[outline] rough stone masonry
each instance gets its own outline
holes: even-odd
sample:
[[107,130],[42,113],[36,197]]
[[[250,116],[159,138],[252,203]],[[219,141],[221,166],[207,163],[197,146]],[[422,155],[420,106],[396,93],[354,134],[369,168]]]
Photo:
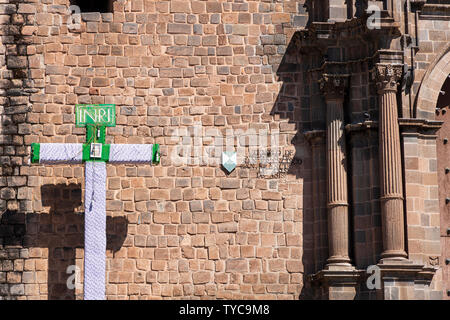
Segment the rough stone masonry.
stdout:
[[[68,10],[73,0],[0,0],[0,161],[0,299],[82,299],[83,262],[83,166],[29,166],[30,143],[83,143],[86,129],[75,127],[75,104],[116,104],[117,127],[107,129],[107,143],[158,144],[162,147],[160,166],[107,165],[107,230],[106,299],[308,299],[441,299],[447,297],[449,270],[444,262],[449,250],[446,213],[444,186],[439,185],[437,167],[446,167],[436,153],[436,145],[445,141],[435,135],[443,121],[436,121],[436,106],[448,74],[450,9],[448,1],[316,1],[239,0],[221,1],[190,1],[114,0],[108,12],[82,12],[80,20]],[[249,132],[277,136],[281,152],[294,151],[294,158],[285,176],[260,176],[258,167],[240,165],[229,175],[216,163],[204,162],[193,147],[198,136],[207,136],[211,129],[247,155],[255,146],[240,133]],[[370,292],[364,284],[368,265],[380,265],[383,287]],[[380,8],[380,28],[368,29],[368,5]],[[381,125],[399,136],[395,143],[378,132]],[[379,156],[379,148],[392,148],[395,159]],[[187,163],[179,163],[181,145],[188,152]],[[346,270],[336,270],[333,261],[346,261]],[[217,140],[200,139],[200,147],[206,147]],[[401,230],[391,238],[388,230]]]

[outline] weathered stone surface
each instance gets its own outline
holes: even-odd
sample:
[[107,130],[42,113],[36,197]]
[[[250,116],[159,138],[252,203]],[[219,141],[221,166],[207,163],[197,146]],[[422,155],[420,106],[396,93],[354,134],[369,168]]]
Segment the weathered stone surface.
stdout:
[[223,189],[236,189],[240,187],[240,180],[236,179],[228,178],[222,178],[221,180],[220,187]]
[[211,278],[211,273],[207,271],[199,271],[201,272],[197,272],[193,273],[192,278],[193,276],[193,283],[196,284],[204,284],[210,282]]
[[[304,279],[326,264],[330,251],[328,240],[353,239],[353,263],[362,269],[377,262],[383,249],[381,212],[383,189],[380,167],[378,127],[385,122],[377,90],[396,85],[385,77],[376,83],[369,69],[383,62],[411,65],[411,55],[397,51],[404,34],[388,35],[389,17],[381,29],[368,31],[359,18],[343,22],[354,11],[341,1],[330,1],[330,8],[304,8],[304,1],[114,1],[114,13],[82,12],[81,26],[66,26],[67,6],[56,0],[0,4],[2,35],[0,62],[0,299],[6,296],[22,299],[82,298],[82,290],[67,291],[65,269],[57,261],[71,261],[82,268],[84,180],[83,165],[28,165],[31,142],[84,143],[86,129],[74,127],[75,104],[116,104],[117,126],[107,128],[107,143],[161,144],[161,163],[157,165],[107,164],[107,299],[201,298],[238,299],[293,299],[314,294]],[[446,196],[446,128],[435,141],[432,122],[411,125],[412,120],[398,120],[402,153],[397,153],[395,168],[405,189],[395,201],[404,205],[405,215],[405,242],[409,260],[419,264],[440,264],[441,270],[435,275],[433,285],[401,286],[385,281],[385,298],[442,298],[448,279],[443,258],[448,252],[447,244],[440,245],[448,227]],[[429,3],[419,10],[419,50],[414,50],[414,80],[410,89],[405,73],[404,99],[396,99],[400,116],[448,122],[441,108],[447,106],[444,83],[450,71],[447,49],[450,30],[443,5]],[[349,87],[332,99],[343,99],[345,140],[336,139],[334,147],[345,151],[346,166],[340,160],[327,166],[327,107],[318,80],[325,74],[341,71],[350,74]],[[328,207],[348,205],[353,219],[347,231],[328,233],[327,203]],[[286,172],[266,172],[277,160],[265,158],[267,144],[274,148],[277,143],[282,153],[293,149],[296,160],[285,158]],[[336,180],[327,192],[327,168],[345,167],[351,185],[348,203],[342,203],[342,174],[330,175]],[[234,172],[225,173],[219,163],[224,146],[238,152],[240,162]],[[325,298],[355,298],[350,286],[330,290]],[[382,34],[381,51],[361,43],[361,39],[374,39]],[[321,37],[301,30],[309,27],[321,28]],[[415,17],[408,13],[409,30],[415,30]],[[394,18],[399,25],[404,25],[405,13]],[[356,297],[375,298],[365,291]],[[342,23],[353,28],[351,32],[338,26]],[[320,51],[314,48],[315,42],[322,42]],[[345,227],[343,221],[330,224]]]
[[226,223],[222,223],[218,224],[218,228],[219,232],[237,232],[237,223],[235,222],[224,222]]
[[138,29],[138,25],[135,23],[124,23],[123,28],[123,33],[128,34],[137,34]]
[[226,262],[226,272],[248,272],[248,261],[245,259],[228,259]]

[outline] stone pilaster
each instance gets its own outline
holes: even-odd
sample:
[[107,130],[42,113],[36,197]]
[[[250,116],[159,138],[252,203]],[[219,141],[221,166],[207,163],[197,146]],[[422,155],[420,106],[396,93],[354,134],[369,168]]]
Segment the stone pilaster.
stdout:
[[402,65],[392,65],[378,64],[375,69],[375,79],[377,83],[380,104],[379,119],[380,167],[381,173],[380,175],[382,223],[383,239],[383,249],[382,258],[406,258],[407,255],[405,251],[403,195],[401,154],[398,118],[397,97],[396,99],[397,86],[402,74]]
[[343,264],[349,265],[350,260],[348,252],[349,242],[348,217],[347,165],[346,164],[346,152],[344,122],[344,113],[343,109],[344,95],[347,83],[347,76],[337,75],[327,75],[325,74],[320,82],[320,86],[325,98],[327,106],[327,120],[326,141],[327,163],[327,198],[328,218],[329,240],[329,252],[328,265]]
[[305,133],[305,137],[309,142],[311,146],[312,166],[312,173],[314,178],[312,180],[312,200],[314,216],[313,221],[313,225],[314,241],[313,245],[314,251],[314,262],[315,270],[319,270],[322,269],[327,258],[328,250],[326,228],[327,223],[326,216],[325,207],[322,200],[326,188],[323,177],[323,173],[325,165],[325,161],[323,161],[323,153],[325,149],[325,130],[313,130]]

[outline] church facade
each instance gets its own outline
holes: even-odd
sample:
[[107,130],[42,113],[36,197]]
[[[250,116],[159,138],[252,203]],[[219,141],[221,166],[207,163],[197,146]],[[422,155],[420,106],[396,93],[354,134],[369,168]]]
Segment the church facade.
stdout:
[[9,0],[0,2],[0,299],[83,299],[84,216],[84,165],[30,165],[31,143],[84,143],[85,129],[75,127],[75,105],[116,105],[116,126],[107,128],[106,143],[159,144],[162,153],[159,165],[107,165],[106,208],[107,212],[106,299],[321,299],[438,300],[450,298],[450,0],[314,0],[282,1],[273,0],[189,1],[118,0],[94,2],[59,0]]

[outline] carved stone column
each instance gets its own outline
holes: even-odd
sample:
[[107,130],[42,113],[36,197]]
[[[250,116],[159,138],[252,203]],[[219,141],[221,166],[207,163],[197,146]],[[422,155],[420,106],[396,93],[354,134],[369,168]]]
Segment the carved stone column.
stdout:
[[324,74],[320,82],[320,87],[325,98],[327,107],[326,133],[327,196],[329,256],[326,266],[319,272],[309,277],[315,289],[315,297],[319,299],[340,300],[350,300],[355,299],[357,290],[363,271],[357,270],[350,264],[349,251],[349,229],[346,152],[344,123],[344,112],[343,108],[344,96],[347,85],[348,75],[336,75]]
[[320,86],[325,98],[327,106],[327,120],[326,137],[327,159],[327,196],[329,251],[328,265],[350,265],[350,261],[348,251],[349,245],[348,214],[347,166],[346,163],[346,153],[344,119],[344,113],[343,106],[345,90],[347,85],[347,76],[339,75],[330,75],[324,74],[320,82]]
[[408,257],[405,251],[403,194],[401,152],[398,119],[397,96],[396,98],[397,86],[402,74],[402,65],[395,65],[377,64],[374,75],[377,85],[380,103],[379,116],[379,134],[381,193],[382,227],[383,237],[383,246],[384,250],[381,256],[383,258],[398,258],[402,259]]

